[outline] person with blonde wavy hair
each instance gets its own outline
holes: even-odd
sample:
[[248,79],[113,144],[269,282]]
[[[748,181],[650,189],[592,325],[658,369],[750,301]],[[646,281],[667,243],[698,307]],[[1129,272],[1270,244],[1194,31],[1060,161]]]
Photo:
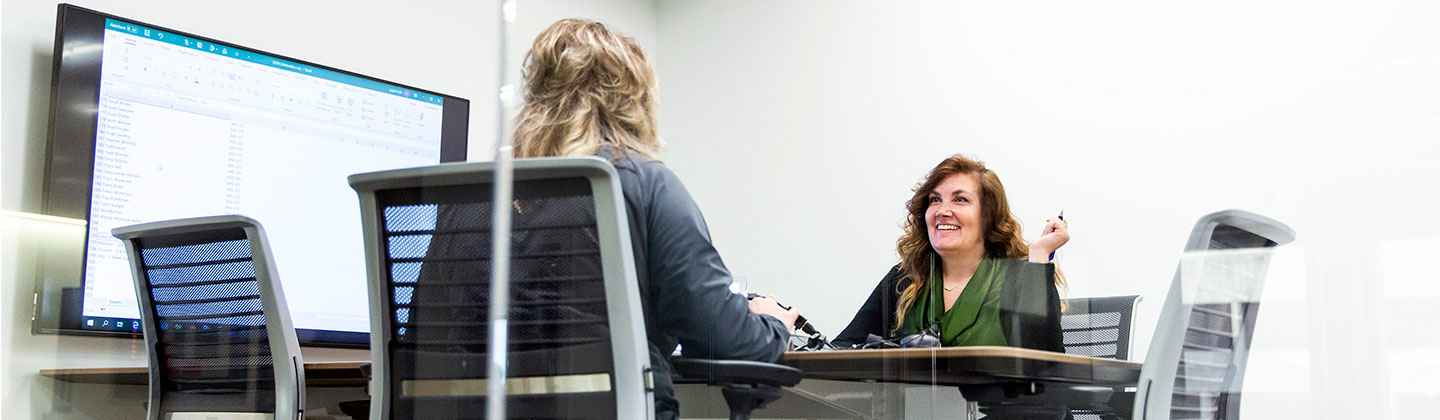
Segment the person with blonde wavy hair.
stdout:
[[658,162],[658,154],[665,144],[659,134],[656,111],[658,107],[658,81],[647,56],[633,38],[620,36],[609,31],[602,23],[577,19],[565,19],[555,23],[536,38],[525,62],[523,89],[524,105],[519,115],[515,135],[517,157],[592,156],[606,144]]
[[[835,342],[839,346],[863,344],[876,338],[934,336],[942,346],[995,345],[1064,351],[1059,323],[1060,301],[1057,287],[1065,286],[1049,256],[1069,240],[1068,225],[1060,218],[1049,219],[1036,240],[1028,243],[1022,239],[1020,225],[1011,212],[1003,185],[998,176],[979,161],[958,155],[946,159],[932,169],[914,191],[906,206],[908,214],[896,246],[901,261],[886,275]],[[924,342],[909,338],[901,343]]]
[[514,134],[516,153],[520,158],[601,156],[616,166],[626,207],[647,330],[658,419],[675,418],[678,412],[667,358],[679,346],[687,357],[773,362],[788,349],[790,334],[799,315],[798,310],[782,308],[773,298],[759,297],[749,300],[728,290],[732,278],[711,242],[709,231],[697,206],[677,176],[658,160],[664,144],[657,127],[658,83],[651,62],[635,40],[612,32],[601,22],[567,18],[551,25],[536,38],[524,62],[523,104]]

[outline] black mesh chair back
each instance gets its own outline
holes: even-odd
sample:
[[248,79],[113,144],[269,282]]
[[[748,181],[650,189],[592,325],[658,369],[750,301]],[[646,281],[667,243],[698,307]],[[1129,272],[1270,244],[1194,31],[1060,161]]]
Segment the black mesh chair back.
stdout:
[[1260,304],[1260,297],[1273,248],[1294,241],[1294,231],[1282,223],[1255,214],[1236,210],[1227,210],[1203,216],[1197,223],[1186,246],[1187,255],[1182,261],[1167,297],[1143,368],[1136,397],[1135,416],[1141,419],[1238,419],[1243,376]]
[[111,232],[125,244],[134,276],[150,368],[148,419],[302,419],[304,400],[303,362],[263,229],[254,220],[240,216],[217,216],[141,224],[117,228]]
[[[653,400],[644,380],[648,374],[648,358],[623,203],[613,166],[596,158],[521,159],[514,162],[514,202],[508,207],[512,210],[511,303],[508,342],[507,414],[510,418],[641,419],[653,417]],[[492,162],[447,165],[355,175],[349,180],[361,197],[371,289],[373,358],[376,382],[372,394],[371,419],[480,419],[485,412],[493,213]]]
[[1133,313],[1141,297],[1137,295],[1125,296],[1095,297],[1065,299],[1065,308],[1061,318],[1065,353],[1078,355],[1125,360],[1129,359],[1134,324]]
[[[1137,295],[1122,296],[1074,298],[1066,299],[1061,319],[1064,350],[1068,354],[1124,360],[1128,360],[1133,339],[1134,311],[1142,297]],[[1071,410],[1070,417],[1076,420],[1094,420],[1114,418],[1112,411],[1089,408]],[[1096,390],[1069,397],[1073,400],[1084,400],[1107,401],[1115,390]]]

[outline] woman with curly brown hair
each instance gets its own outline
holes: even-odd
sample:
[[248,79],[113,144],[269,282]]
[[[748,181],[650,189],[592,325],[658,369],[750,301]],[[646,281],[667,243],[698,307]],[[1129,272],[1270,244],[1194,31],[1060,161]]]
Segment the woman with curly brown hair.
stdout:
[[930,171],[907,204],[908,214],[897,247],[901,260],[880,283],[845,330],[834,341],[842,347],[866,343],[869,335],[885,338],[927,333],[937,337],[942,346],[997,345],[1063,351],[1059,326],[1059,301],[1057,288],[1065,285],[1048,256],[1069,241],[1068,226],[1059,217],[1049,220],[1036,240],[1028,244],[1020,237],[1020,225],[1010,211],[1004,188],[997,175],[982,163],[959,155],[946,159]]

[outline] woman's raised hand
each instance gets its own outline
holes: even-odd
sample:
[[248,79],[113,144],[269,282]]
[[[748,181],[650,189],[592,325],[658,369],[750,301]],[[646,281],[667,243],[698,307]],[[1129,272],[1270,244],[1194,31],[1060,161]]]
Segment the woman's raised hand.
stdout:
[[1070,237],[1068,230],[1068,224],[1062,218],[1056,217],[1048,220],[1039,237],[1030,243],[1029,261],[1039,263],[1049,263],[1051,254],[1069,241]]

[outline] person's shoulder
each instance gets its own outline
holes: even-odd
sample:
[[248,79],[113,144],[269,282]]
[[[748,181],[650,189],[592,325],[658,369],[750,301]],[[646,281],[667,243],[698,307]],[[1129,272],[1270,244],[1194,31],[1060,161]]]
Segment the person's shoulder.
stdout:
[[652,200],[670,201],[674,199],[677,192],[683,195],[687,194],[684,185],[676,174],[664,163],[650,159],[637,153],[631,152],[626,155],[627,162],[633,168],[638,184],[642,185]]
[[897,281],[903,277],[903,273],[901,264],[897,263],[890,268],[886,274],[882,279],[882,281],[888,281],[892,282]]
[[881,287],[892,291],[901,287],[909,283],[909,278],[905,274],[903,270],[902,265],[897,263],[889,269],[889,270],[880,281]]
[[618,172],[628,172],[643,180],[674,178],[676,176],[663,163],[652,160],[641,154],[630,151],[617,151],[611,147],[606,147],[597,152],[597,156],[609,160]]
[[628,160],[632,162],[638,172],[648,178],[659,180],[678,180],[678,177],[663,162],[652,160],[645,156],[634,152],[631,152],[626,154]]

